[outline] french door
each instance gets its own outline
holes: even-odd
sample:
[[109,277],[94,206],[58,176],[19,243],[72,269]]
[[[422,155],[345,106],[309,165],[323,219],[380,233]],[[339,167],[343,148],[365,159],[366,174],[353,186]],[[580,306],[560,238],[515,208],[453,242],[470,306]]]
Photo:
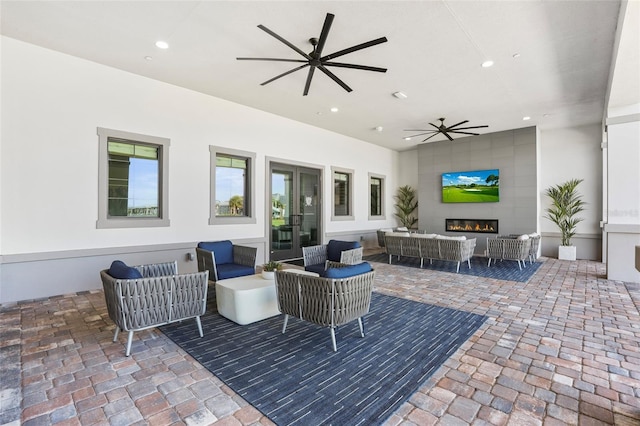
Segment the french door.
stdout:
[[298,259],[302,257],[302,247],[315,245],[319,244],[321,217],[321,205],[320,170],[297,166],[271,162],[270,169],[271,219],[270,242],[270,260],[282,261],[280,260]]

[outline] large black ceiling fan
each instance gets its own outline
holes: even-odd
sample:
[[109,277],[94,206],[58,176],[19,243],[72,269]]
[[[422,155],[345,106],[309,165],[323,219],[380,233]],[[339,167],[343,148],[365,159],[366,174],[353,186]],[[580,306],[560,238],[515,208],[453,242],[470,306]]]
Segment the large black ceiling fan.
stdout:
[[312,38],[308,40],[313,45],[313,51],[308,54],[266,27],[262,25],[258,25],[258,27],[289,47],[305,58],[303,59],[271,58],[261,58],[239,57],[236,60],[247,60],[272,61],[302,63],[301,65],[274,77],[262,83],[263,86],[280,78],[307,67],[309,68],[303,94],[305,96],[308,94],[311,82],[316,68],[325,74],[348,92],[353,91],[350,87],[329,70],[326,67],[337,67],[348,68],[379,72],[387,72],[386,68],[375,67],[337,62],[330,62],[335,58],[382,43],[387,42],[386,36],[353,46],[322,57],[322,53],[334,18],[333,14],[327,13],[319,38]]
[[435,130],[427,129],[408,129],[404,131],[417,132],[424,132],[413,135],[406,137],[411,138],[424,135],[432,134],[421,142],[425,142],[438,134],[442,134],[447,137],[451,141],[455,140],[450,136],[450,133],[458,134],[473,135],[479,135],[479,133],[467,132],[460,130],[466,130],[480,128],[487,128],[489,125],[484,125],[464,127],[458,127],[468,122],[468,120],[465,120],[453,125],[449,126],[445,126],[444,123],[445,118],[439,118],[440,122],[440,125],[436,125],[432,123],[428,123],[435,128]]

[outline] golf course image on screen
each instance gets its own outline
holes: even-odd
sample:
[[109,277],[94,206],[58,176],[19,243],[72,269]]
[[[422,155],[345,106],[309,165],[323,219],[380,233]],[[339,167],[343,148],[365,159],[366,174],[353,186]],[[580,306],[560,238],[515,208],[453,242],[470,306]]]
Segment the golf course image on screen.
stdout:
[[442,173],[442,203],[468,203],[499,202],[499,169],[491,169],[489,170],[482,170]]

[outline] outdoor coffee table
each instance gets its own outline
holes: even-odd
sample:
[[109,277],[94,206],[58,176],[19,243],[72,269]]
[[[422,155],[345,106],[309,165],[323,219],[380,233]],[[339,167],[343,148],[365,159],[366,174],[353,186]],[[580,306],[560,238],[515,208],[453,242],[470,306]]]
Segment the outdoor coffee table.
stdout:
[[[281,314],[278,308],[275,280],[264,279],[261,274],[252,275],[222,280],[215,283],[217,308],[220,315],[241,325],[245,325]],[[286,271],[304,274],[313,274],[305,271],[292,269]]]

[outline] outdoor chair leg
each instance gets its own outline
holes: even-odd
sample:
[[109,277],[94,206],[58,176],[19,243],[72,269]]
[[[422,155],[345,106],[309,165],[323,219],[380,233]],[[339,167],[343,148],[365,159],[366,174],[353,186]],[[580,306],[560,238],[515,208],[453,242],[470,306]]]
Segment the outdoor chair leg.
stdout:
[[488,262],[487,267],[490,267],[491,263],[491,258],[489,258]]
[[462,262],[457,262],[456,274],[457,273],[459,273],[460,263]]
[[471,269],[470,260],[470,258],[467,259],[468,267],[470,269]]
[[120,329],[118,326],[116,326],[113,339],[113,342],[116,342],[117,340],[117,339]]
[[337,352],[337,348],[335,336],[335,332],[333,327],[330,327],[331,336],[333,348],[334,353],[335,352]]
[[125,354],[127,357],[130,356],[130,352],[132,343],[133,333],[134,333],[131,329],[128,334],[126,350],[126,352]]
[[425,259],[421,258],[420,259],[420,268],[423,268],[423,260]]
[[201,323],[200,316],[196,316],[195,318],[199,332],[200,337],[203,337],[203,332]]
[[282,334],[284,334],[286,330],[289,315],[285,313],[284,320],[282,331]]
[[362,317],[358,318],[358,322],[360,330],[361,337],[365,337],[363,324],[362,321]]
[[522,266],[521,265],[520,260],[517,260],[518,264],[520,270],[522,270]]

